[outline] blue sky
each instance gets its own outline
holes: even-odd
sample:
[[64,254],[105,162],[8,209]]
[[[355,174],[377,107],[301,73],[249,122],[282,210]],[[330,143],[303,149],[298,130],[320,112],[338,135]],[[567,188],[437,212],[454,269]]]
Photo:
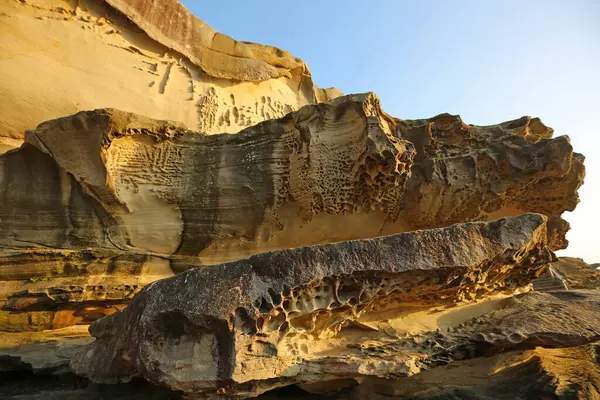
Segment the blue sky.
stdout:
[[600,75],[600,1],[594,0],[412,0],[373,0],[369,2],[353,0],[262,1],[218,0],[209,1],[183,0],[186,6],[215,29],[237,39],[272,45],[285,49],[306,61],[318,86],[340,88],[345,94],[369,91],[376,91],[386,112],[400,118],[425,118],[444,112],[460,115],[467,124],[493,124],[527,115],[540,117],[545,124],[555,128],[556,135],[569,134],[576,151],[586,154],[586,182],[580,191],[581,202],[576,211],[562,216],[572,223],[569,249],[558,254],[581,257],[590,262],[600,262],[600,243],[597,232],[600,228]]

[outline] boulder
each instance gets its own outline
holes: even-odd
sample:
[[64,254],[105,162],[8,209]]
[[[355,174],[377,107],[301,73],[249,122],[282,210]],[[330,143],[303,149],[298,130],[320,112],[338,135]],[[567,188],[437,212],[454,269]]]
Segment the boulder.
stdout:
[[[384,237],[264,253],[234,262],[189,270],[172,278],[157,281],[145,287],[124,310],[95,322],[89,329],[96,341],[73,359],[72,366],[76,372],[102,383],[126,382],[136,376],[142,376],[149,381],[189,393],[224,393],[230,396],[249,397],[274,388],[295,383],[325,382],[364,376],[386,377],[413,374],[428,366],[466,357],[477,340],[500,346],[529,341],[540,342],[538,324],[522,326],[522,314],[540,307],[546,299],[534,297],[522,304],[514,298],[516,305],[498,318],[506,328],[497,333],[496,323],[463,327],[453,333],[407,332],[402,320],[421,312],[443,311],[454,306],[502,293],[511,293],[535,279],[555,257],[546,245],[546,218],[537,214],[526,214],[488,223],[479,222],[458,224],[445,228],[412,232]],[[581,317],[577,332],[567,342],[587,342],[598,335],[595,320],[597,310]],[[559,321],[567,317],[567,311],[556,314]],[[553,319],[550,328],[560,325]]]

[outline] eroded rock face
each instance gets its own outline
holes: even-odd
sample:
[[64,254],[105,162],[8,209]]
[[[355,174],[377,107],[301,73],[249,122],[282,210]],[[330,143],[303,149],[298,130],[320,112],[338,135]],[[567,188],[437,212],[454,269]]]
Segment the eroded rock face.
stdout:
[[[352,327],[345,327],[338,334],[362,342],[354,348],[359,358],[369,358],[371,367],[404,353],[423,361],[417,364],[420,373],[409,376],[384,379],[362,371],[361,384],[349,378],[321,382],[318,373],[322,369],[313,369],[312,381],[300,384],[302,388],[314,393],[330,393],[324,396],[296,393],[291,388],[258,396],[265,399],[296,398],[325,399],[354,399],[413,398],[417,399],[466,398],[481,400],[502,399],[526,399],[543,396],[562,399],[589,399],[597,397],[599,366],[598,360],[599,308],[598,290],[555,291],[548,294],[532,292],[511,297],[496,297],[473,304],[460,305],[442,310],[430,309],[425,312],[409,311],[394,318],[387,312],[386,321],[355,322]],[[82,337],[81,333],[71,328],[56,333],[44,332],[32,334],[0,334],[4,348],[0,349],[0,377],[8,379],[0,388],[2,398],[20,400],[25,398],[66,400],[75,396],[98,399],[108,395],[112,398],[145,399],[152,393],[159,399],[194,398],[177,392],[140,384],[140,380],[127,384],[95,385],[82,378],[72,377],[68,364],[73,354],[83,351],[92,338]],[[333,370],[337,361],[338,377],[346,376],[345,361],[329,356],[326,371]],[[341,389],[340,394],[330,394]]]
[[[6,200],[0,243],[5,247],[20,248],[35,245],[63,248],[90,247],[198,255],[219,260],[236,259],[261,251],[376,235],[384,220],[398,218],[414,152],[412,144],[394,136],[390,117],[381,112],[376,96],[368,95],[341,98],[330,103],[306,107],[281,119],[265,122],[235,135],[203,136],[187,130],[183,125],[167,121],[157,121],[114,110],[100,110],[44,123],[28,135],[23,149],[2,156],[4,192]],[[32,220],[24,211],[33,208],[49,217]],[[347,214],[349,225],[345,231],[329,224],[336,220],[344,220]],[[364,226],[371,210],[379,220]]]
[[347,391],[334,398],[355,400],[404,399],[408,398],[417,400],[440,399],[505,400],[541,398],[572,399],[600,399],[600,365],[598,361],[600,352],[600,343],[595,343],[576,347],[558,348],[549,348],[537,347],[531,350],[508,352],[493,356],[459,361],[449,365],[422,372],[412,377],[402,378],[394,380],[368,379],[352,390]]
[[[377,324],[407,313],[469,301],[522,287],[534,278],[554,256],[546,246],[546,219],[537,213],[486,223],[467,223],[436,230],[420,231],[367,240],[347,242],[260,254],[236,262],[191,270],[173,278],[155,282],[141,291],[124,311],[96,322],[89,330],[97,340],[73,362],[75,370],[101,382],[126,381],[139,374],[152,381],[179,390],[196,393],[220,390],[232,395],[249,396],[279,386],[318,379],[323,381],[367,375],[382,376],[417,373],[427,362],[436,364],[435,351],[421,353],[419,346],[403,350],[407,340],[391,326]],[[377,363],[372,360],[378,348],[383,351]],[[521,340],[534,333],[524,329]],[[380,341],[373,347],[368,342],[374,338]],[[507,325],[512,328],[511,318],[505,318]],[[379,332],[370,338],[368,331]]]
[[553,250],[566,248],[567,242],[564,237],[569,225],[559,217],[565,210],[573,211],[579,200],[576,192],[583,182],[584,173],[583,156],[573,152],[567,136],[551,139],[554,130],[545,126],[536,118],[525,117],[496,125],[483,127],[464,124],[460,117],[443,114],[427,120],[399,121],[398,126],[398,136],[413,143],[416,148],[416,155],[408,184],[405,217],[412,229],[422,229],[470,220],[487,220],[529,212],[537,212],[550,216],[549,235]]
[[5,40],[0,41],[0,52],[5,55],[2,68],[4,78],[0,83],[0,152],[21,146],[24,132],[47,120],[101,107],[111,107],[160,119],[177,120],[202,133],[236,132],[261,121],[280,117],[305,105],[329,100],[342,94],[338,89],[319,89],[314,86],[310,73],[303,61],[282,50],[273,47],[236,41],[215,31],[202,21],[188,12],[178,1],[30,0],[0,0],[0,34]]
[[74,325],[86,325],[103,316],[114,313],[123,308],[145,285],[156,280],[172,276],[183,268],[192,268],[199,260],[185,257],[172,256],[168,258],[149,255],[107,250],[50,250],[46,249],[5,253],[0,256],[0,332],[31,332],[65,328]]
[[[467,125],[457,116],[445,114],[422,120],[402,120],[386,115],[374,93],[344,96],[337,90],[316,88],[305,62],[278,48],[235,40],[217,32],[174,0],[0,0],[0,48],[3,58],[0,89],[0,381],[28,380],[28,374],[60,374],[63,383],[23,392],[17,385],[0,388],[2,398],[114,398],[205,396],[249,397],[292,383],[312,393],[327,393],[361,381],[364,385],[345,391],[341,398],[468,396],[472,398],[522,398],[532,395],[598,398],[598,341],[600,337],[598,271],[577,259],[556,260],[551,250],[566,248],[568,224],[560,215],[575,208],[584,175],[583,156],[574,152],[567,137],[558,137],[538,119],[527,117],[490,126]],[[168,390],[137,382],[107,388],[73,376],[69,362],[75,371],[97,382],[124,382],[140,376]],[[85,332],[86,325],[100,319],[91,328],[95,341]],[[461,375],[460,389],[446,383]],[[576,378],[580,371],[589,372],[589,380]],[[561,368],[564,358],[573,368]]]
[[[344,96],[327,103],[306,107],[283,118],[262,123],[234,135],[200,135],[175,122],[154,120],[115,110],[97,110],[43,123],[27,135],[25,147],[0,157],[3,173],[0,188],[7,195],[1,225],[0,244],[6,248],[45,246],[60,248],[89,247],[201,256],[206,264],[238,259],[259,252],[445,226],[459,221],[487,220],[534,210],[550,217],[549,236],[552,249],[564,248],[567,224],[559,218],[563,211],[573,209],[578,201],[577,190],[583,179],[582,157],[574,152],[566,137],[550,139],[547,127],[545,135],[525,133],[543,126],[536,120],[524,119],[491,127],[455,126],[444,121],[459,121],[457,117],[441,116],[425,121],[401,121],[384,114],[374,94]],[[26,210],[35,209],[41,218],[31,218]]]
[[[551,131],[537,120],[527,118],[490,127],[465,126],[456,116],[440,116],[424,121],[401,121],[384,113],[375,94],[338,97],[328,103],[307,106],[280,119],[267,121],[234,134],[205,135],[191,131],[182,123],[156,120],[112,109],[85,112],[43,123],[27,134],[25,146],[0,156],[0,194],[4,201],[0,214],[0,247],[11,252],[0,275],[4,287],[0,292],[0,329],[9,331],[51,329],[89,322],[122,308],[143,285],[190,267],[237,260],[261,252],[384,235],[443,226],[459,221],[492,219],[532,210],[548,215],[548,247],[555,249],[566,246],[564,235],[569,225],[559,217],[563,211],[573,209],[583,177],[582,157],[573,151],[566,137],[550,138]],[[143,277],[108,270],[101,275],[84,273],[86,260],[75,261],[75,274],[39,267],[45,263],[68,263],[81,249],[90,249],[108,265],[114,255],[126,255],[132,271],[150,261],[162,265],[162,272]],[[15,268],[23,272],[15,279]]]

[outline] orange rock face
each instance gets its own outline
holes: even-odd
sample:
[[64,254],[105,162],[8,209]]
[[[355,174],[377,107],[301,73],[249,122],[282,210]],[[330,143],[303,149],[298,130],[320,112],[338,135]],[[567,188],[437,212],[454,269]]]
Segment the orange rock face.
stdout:
[[[561,216],[576,207],[585,172],[583,155],[575,152],[567,136],[557,136],[537,118],[526,117],[489,126],[466,125],[457,115],[442,114],[428,119],[406,120],[388,115],[373,92],[344,96],[338,89],[317,89],[305,62],[281,49],[237,40],[217,32],[175,0],[0,0],[0,49],[3,77],[0,81],[0,374],[2,398],[98,397],[95,386],[66,389],[36,390],[37,379],[25,374],[81,373],[98,382],[112,382],[111,399],[176,395],[170,389],[196,394],[247,398],[291,383],[316,394],[345,389],[340,398],[373,396],[446,396],[531,398],[537,391],[545,396],[595,398],[598,388],[575,377],[577,371],[591,370],[589,382],[597,382],[597,342],[600,337],[597,269],[577,259],[557,259],[551,251],[566,248],[569,225]],[[137,375],[168,388],[118,384]],[[464,374],[458,390],[446,382]],[[572,370],[559,366],[562,357],[575,365]],[[518,379],[537,382],[525,389]],[[90,323],[95,343],[85,330]],[[363,386],[347,389],[360,380]]]
[[[526,118],[488,127],[466,125],[457,117],[443,115],[427,120],[400,120],[385,114],[374,94],[343,96],[327,103],[306,106],[294,113],[250,127],[235,135],[201,135],[176,122],[155,120],[116,110],[95,110],[43,123],[27,134],[24,147],[0,156],[4,205],[0,228],[0,246],[17,255],[6,258],[7,265],[0,279],[12,283],[4,288],[5,313],[27,313],[4,321],[4,330],[38,330],[89,322],[126,303],[146,284],[185,269],[177,266],[179,258],[196,257],[191,264],[197,266],[236,260],[261,252],[379,236],[444,226],[463,221],[487,221],[534,211],[548,216],[547,239],[550,249],[563,248],[568,224],[560,219],[562,212],[574,209],[583,176],[583,157],[574,152],[566,137],[551,138],[552,131],[535,119]],[[146,270],[145,264],[158,265],[159,273],[87,272],[89,261],[77,253],[88,248],[97,251],[100,265],[112,264],[113,254],[130,254],[133,270]],[[42,267],[46,255],[49,262],[67,264],[74,257],[73,272]],[[59,310],[74,310],[71,317],[55,322]],[[42,277],[51,280],[21,285],[14,281]],[[26,265],[17,279],[13,270]],[[105,303],[106,313],[96,308]],[[68,284],[78,275],[77,285]]]
[[184,55],[209,75],[218,78],[246,81],[259,81],[288,76],[293,73],[310,74],[304,62],[300,59],[283,50],[270,46],[238,41],[215,31],[203,21],[195,16],[176,0],[155,1],[151,0],[107,0],[106,2],[125,15],[151,37],[160,43]]

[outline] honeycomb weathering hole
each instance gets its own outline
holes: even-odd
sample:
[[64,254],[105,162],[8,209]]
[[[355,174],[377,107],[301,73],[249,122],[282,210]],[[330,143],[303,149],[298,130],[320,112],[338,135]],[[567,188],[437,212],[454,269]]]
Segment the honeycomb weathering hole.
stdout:
[[[233,328],[246,334],[269,334],[277,332],[283,336],[297,334],[324,335],[337,333],[346,322],[362,318],[369,319],[372,313],[375,319],[379,313],[388,313],[396,309],[398,313],[405,312],[407,305],[419,303],[424,307],[428,305],[453,305],[457,300],[449,300],[458,298],[469,301],[481,293],[490,292],[502,287],[513,287],[514,283],[506,280],[511,269],[505,270],[502,262],[495,261],[482,266],[461,279],[454,270],[453,274],[443,269],[433,272],[426,271],[392,274],[373,271],[335,277],[326,277],[318,281],[299,287],[285,288],[279,293],[273,287],[267,290],[268,295],[256,301],[254,317],[244,308],[238,308],[233,319]],[[520,274],[512,279],[521,280]]]

